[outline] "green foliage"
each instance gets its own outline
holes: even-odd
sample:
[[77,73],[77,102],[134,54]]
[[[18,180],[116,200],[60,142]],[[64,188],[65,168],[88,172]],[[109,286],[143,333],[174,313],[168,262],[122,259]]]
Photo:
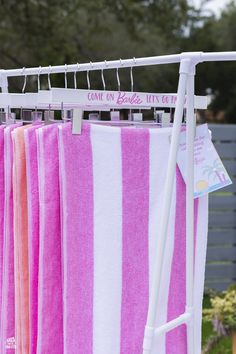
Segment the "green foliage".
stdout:
[[[204,318],[202,326],[202,348],[203,346],[202,354],[230,354],[232,353],[232,349],[231,338],[228,336],[217,335],[215,331],[214,330],[211,319],[207,321],[204,315]],[[203,306],[204,310],[209,309],[211,306],[211,300],[210,300],[212,296],[217,296],[215,295],[217,294],[210,289],[206,292],[204,296]]]
[[235,331],[236,329],[236,286],[231,286],[227,291],[215,296],[210,299],[211,303],[211,308],[205,309],[203,312],[205,322],[206,321],[212,321],[214,328],[218,335],[225,335]]
[[[1,68],[7,68],[64,64],[120,58],[169,54],[184,51],[219,51],[236,49],[236,38],[234,34],[236,29],[236,6],[235,1],[231,2],[218,19],[204,10],[204,2],[201,10],[197,10],[190,6],[187,0],[47,0],[0,0],[0,48]],[[236,96],[236,63],[208,64],[199,64],[196,85],[198,94],[205,94],[206,88],[211,87],[215,96],[212,107],[215,113],[221,110],[226,111],[227,120],[231,122],[235,121],[236,100],[232,98]],[[178,65],[147,68],[138,68],[134,70],[134,90],[172,92],[177,90]],[[128,69],[120,70],[122,89],[130,89],[130,79]],[[107,88],[116,89],[115,72],[110,70],[105,73]],[[91,73],[91,80],[92,88],[102,87],[100,73]],[[12,78],[10,85],[12,91],[20,90],[22,86],[22,80]],[[54,86],[63,85],[63,75],[53,76],[52,81]],[[86,87],[86,77],[83,73],[78,75],[78,82],[80,87]],[[27,90],[36,88],[35,78],[27,81]],[[42,87],[46,86],[47,78],[42,78]],[[72,76],[68,75],[70,85],[72,85]]]

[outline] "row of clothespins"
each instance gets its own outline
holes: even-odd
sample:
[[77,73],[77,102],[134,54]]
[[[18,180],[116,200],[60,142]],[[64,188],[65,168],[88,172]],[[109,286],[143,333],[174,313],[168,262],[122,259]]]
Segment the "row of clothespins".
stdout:
[[[139,112],[134,112],[129,109],[128,116],[126,113],[119,110],[111,110],[107,116],[103,117],[100,110],[100,112],[93,111],[89,113],[86,118],[89,122],[100,122],[104,124],[130,124],[134,123],[134,124],[142,122],[146,124],[149,123],[156,123],[163,127],[169,126],[173,120],[173,111],[167,112],[163,110],[158,110],[154,109],[151,119],[148,120],[144,119],[143,113],[139,109]],[[74,109],[61,110],[60,117],[56,119],[56,115],[54,110],[37,110],[21,109],[17,117],[16,112],[10,112],[0,111],[0,124],[13,124],[20,121],[26,124],[28,123],[43,122],[43,120],[45,124],[55,123],[54,122],[58,123],[59,120],[64,121],[70,121],[73,119]],[[184,122],[186,117],[186,109],[184,112]],[[127,117],[128,119],[124,118]]]

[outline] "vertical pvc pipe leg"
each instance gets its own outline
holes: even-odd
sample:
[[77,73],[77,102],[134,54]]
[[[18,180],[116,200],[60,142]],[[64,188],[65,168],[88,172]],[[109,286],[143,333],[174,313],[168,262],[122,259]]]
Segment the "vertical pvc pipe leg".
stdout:
[[151,354],[152,346],[155,328],[155,320],[157,309],[158,300],[164,255],[166,241],[169,221],[169,215],[171,204],[176,167],[177,153],[179,141],[179,136],[181,128],[183,113],[187,81],[191,63],[191,59],[183,59],[180,64],[180,72],[177,96],[176,108],[174,118],[174,122],[171,140],[170,152],[167,170],[167,174],[164,192],[161,230],[160,237],[157,241],[157,251],[152,282],[149,306],[147,320],[144,337],[143,348],[143,354]]
[[187,84],[187,133],[186,131],[187,156],[186,167],[187,165],[186,184],[186,312],[191,313],[191,318],[187,325],[187,342],[188,354],[194,354],[194,311],[193,307],[194,273],[194,141],[196,128],[196,124],[194,110],[194,87],[195,69],[195,65],[192,65],[190,75],[189,73]]

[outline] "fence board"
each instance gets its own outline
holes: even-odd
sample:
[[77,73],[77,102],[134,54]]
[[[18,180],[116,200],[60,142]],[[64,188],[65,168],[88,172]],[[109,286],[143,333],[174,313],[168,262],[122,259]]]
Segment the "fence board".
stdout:
[[233,183],[232,184],[228,186],[223,188],[221,191],[224,192],[229,192],[236,193],[236,180],[234,177],[232,180]]
[[215,147],[219,155],[224,159],[224,158],[228,158],[235,159],[236,143],[217,143],[216,142]]
[[209,199],[209,204],[210,208],[215,209],[229,209],[233,210],[236,209],[236,195],[221,196],[215,195],[212,194]]
[[207,280],[205,283],[205,288],[208,288],[213,289],[217,291],[221,291],[220,292],[225,290],[232,284],[232,280],[224,280],[226,279],[219,281],[211,281]]
[[212,124],[208,126],[210,127],[209,128],[212,132],[212,138],[213,140],[228,141],[236,141],[236,125],[219,125]]
[[208,243],[205,286],[219,291],[226,290],[231,283],[236,281],[236,212],[234,211],[236,208],[236,125],[210,125],[209,127],[212,132],[212,136],[217,151],[223,162],[226,169],[231,177],[233,184],[224,188],[216,193],[210,194],[209,201],[209,228]]
[[217,245],[221,244],[221,245],[225,244],[229,245],[231,244],[235,244],[236,246],[236,229],[230,229],[228,230],[223,231],[221,230],[209,230],[208,239],[208,245]]
[[[236,226],[236,213],[234,212],[229,212],[213,213],[211,212],[209,214],[209,226],[211,227],[230,228],[235,228]],[[211,208],[210,208],[210,211],[213,209]]]
[[229,175],[234,176],[236,176],[236,161],[234,160],[224,160],[223,158],[223,162],[224,166],[229,174]]
[[224,280],[224,278],[233,279],[236,279],[236,264],[230,263],[228,264],[207,264],[206,269],[206,277],[210,279],[211,278],[223,278],[222,280]]
[[222,261],[235,261],[236,257],[236,247],[223,247],[218,246],[214,247],[208,247],[207,254],[207,261],[210,262],[217,261],[221,262]]

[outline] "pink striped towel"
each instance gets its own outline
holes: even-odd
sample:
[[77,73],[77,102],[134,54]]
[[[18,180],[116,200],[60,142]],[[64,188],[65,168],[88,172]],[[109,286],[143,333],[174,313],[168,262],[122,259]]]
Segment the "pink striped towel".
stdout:
[[17,353],[27,354],[30,353],[30,343],[29,320],[29,273],[28,250],[28,200],[27,189],[26,166],[24,131],[30,128],[30,125],[26,125],[16,129],[12,132],[13,144],[13,188],[14,210],[14,236],[15,258],[15,284],[16,324],[17,335],[16,342]]
[[8,126],[4,130],[4,178],[5,182],[4,221],[3,268],[2,302],[1,319],[1,354],[11,354],[15,353],[15,297],[14,264],[14,246],[13,223],[13,199],[12,176],[13,154],[13,146],[11,132],[20,125],[18,124]]
[[[83,124],[82,135],[72,135],[70,123],[59,126],[59,150],[61,189],[63,259],[64,354],[141,354],[144,330],[147,313],[153,268],[159,236],[163,197],[163,187],[166,175],[171,128],[155,129],[99,126]],[[156,321],[156,325],[160,325],[180,314],[184,311],[185,294],[185,210],[185,185],[177,168],[164,264]],[[196,246],[195,263],[197,271],[195,277],[195,305],[197,312],[195,320],[196,353],[200,353],[201,333],[201,306],[203,290],[207,232],[207,198],[203,197],[195,204],[195,224]],[[155,340],[152,354],[186,354],[186,330],[183,326]]]
[[24,131],[25,137],[26,166],[27,178],[28,211],[28,245],[29,267],[29,314],[30,336],[30,354],[36,354],[37,348],[37,333],[38,299],[38,275],[39,267],[38,269],[39,255],[39,203],[38,180],[38,169],[37,150],[36,131],[41,125],[36,125]]
[[[2,294],[2,289],[3,269],[3,256],[4,226],[4,188],[5,190],[4,181],[4,130],[5,126],[0,126],[0,152],[1,150],[0,159],[0,320],[1,318],[1,314]],[[1,321],[0,323],[0,334],[1,332]]]
[[62,305],[62,291],[61,236],[60,213],[59,179],[58,160],[58,130],[57,125],[49,125],[36,130],[38,155],[39,197],[39,270],[38,288],[39,290],[38,299],[38,325],[37,348],[37,354],[63,354],[63,321],[62,316],[63,312]]

